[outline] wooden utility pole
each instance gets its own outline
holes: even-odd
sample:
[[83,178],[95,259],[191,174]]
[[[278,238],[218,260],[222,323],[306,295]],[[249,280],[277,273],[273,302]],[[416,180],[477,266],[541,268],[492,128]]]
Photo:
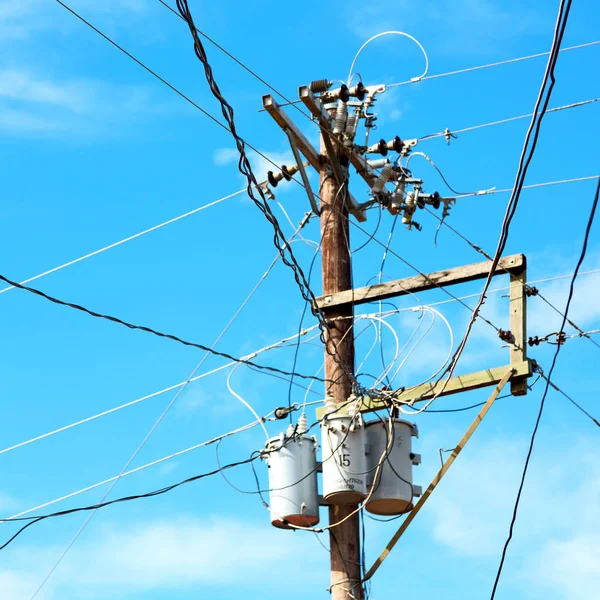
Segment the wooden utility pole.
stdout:
[[[347,169],[341,169],[339,163],[332,166],[332,161],[337,161],[337,157],[328,155],[327,148],[321,137],[321,152],[327,159],[320,169],[322,277],[323,295],[332,294],[352,288],[352,268],[349,247],[349,222],[345,199],[347,189]],[[359,516],[358,512],[330,531],[331,589],[332,600],[362,600],[360,562]],[[352,391],[351,375],[354,371],[354,336],[352,331],[353,319],[330,321],[324,362],[325,378],[336,383],[326,383],[326,395],[333,397],[336,403],[346,403]],[[357,509],[358,505],[329,505],[329,524],[335,524]],[[325,313],[327,319],[353,316],[353,305],[350,303],[339,308],[333,308]],[[343,171],[346,181],[339,183],[333,171]]]

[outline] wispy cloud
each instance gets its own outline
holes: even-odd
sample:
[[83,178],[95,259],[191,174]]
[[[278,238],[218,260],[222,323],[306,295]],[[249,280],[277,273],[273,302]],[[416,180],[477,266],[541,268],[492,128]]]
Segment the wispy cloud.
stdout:
[[[12,40],[28,40],[43,31],[55,29],[59,18],[66,10],[56,3],[45,0],[20,0],[16,3],[12,0],[0,0],[0,43]],[[83,12],[88,16],[111,15],[118,13],[128,13],[139,17],[148,11],[148,3],[141,0],[104,0],[100,2],[93,0],[81,0],[72,7]]]
[[152,92],[144,86],[119,85],[100,80],[87,78],[71,79],[49,78],[26,68],[5,68],[0,71],[0,130],[20,134],[54,135],[67,133],[71,136],[93,135],[111,136],[120,135],[124,129],[115,125],[133,124],[156,114],[165,113],[168,108],[164,103],[157,101]]
[[[314,547],[314,540],[307,536],[301,539],[284,535],[269,526],[266,511],[264,523],[254,524],[229,518],[214,518],[204,521],[191,517],[181,517],[174,520],[145,522],[134,525],[105,525],[100,534],[87,542],[81,542],[66,558],[47,586],[46,598],[54,600],[73,594],[79,597],[78,590],[86,589],[85,598],[123,597],[134,592],[152,595],[152,591],[184,589],[188,586],[202,584],[203,588],[235,583],[262,586],[262,580],[255,575],[268,563],[270,570],[270,582],[284,583],[287,563],[301,552],[305,561],[311,562],[309,550]],[[0,582],[3,600],[21,600],[32,593],[39,578],[51,564],[60,548],[46,547],[25,547],[13,554],[12,564],[0,572]],[[307,574],[311,571],[307,564]]]

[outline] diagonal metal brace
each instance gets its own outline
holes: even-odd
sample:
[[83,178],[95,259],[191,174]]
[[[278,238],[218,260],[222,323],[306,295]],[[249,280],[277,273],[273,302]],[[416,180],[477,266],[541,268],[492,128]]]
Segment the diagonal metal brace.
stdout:
[[396,533],[392,538],[378,558],[362,579],[361,583],[368,581],[375,573],[427,500],[459,454],[487,413],[497,398],[501,391],[514,373],[513,369],[509,369],[501,380],[488,400],[451,454],[418,502],[408,515]]
[[310,202],[311,207],[315,215],[319,216],[320,212],[318,207],[301,157],[293,136],[288,127],[284,127],[283,129],[287,136],[295,159]]

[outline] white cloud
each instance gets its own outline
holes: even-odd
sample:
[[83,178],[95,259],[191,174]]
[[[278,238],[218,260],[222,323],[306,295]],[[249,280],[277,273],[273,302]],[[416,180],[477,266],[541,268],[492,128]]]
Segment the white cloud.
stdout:
[[0,128],[6,131],[22,134],[55,134],[86,135],[93,134],[107,136],[120,134],[125,123],[131,123],[165,111],[165,105],[156,102],[148,88],[134,85],[119,85],[103,81],[86,78],[65,80],[55,79],[40,75],[28,69],[7,68],[0,71]]
[[213,161],[215,165],[220,166],[225,166],[235,163],[239,158],[239,153],[237,149],[233,148],[220,148],[214,151],[213,157]]
[[[538,441],[525,485],[510,551],[510,563],[506,564],[504,586],[515,584],[530,591],[531,596],[545,590],[544,598],[551,600],[573,600],[589,596],[600,584],[600,524],[597,513],[600,502],[600,466],[597,462],[597,439],[581,437],[574,439],[571,432],[555,430],[555,440],[569,440],[568,445],[545,446]],[[475,437],[466,448],[430,500],[426,512],[433,538],[456,553],[468,556],[472,560],[492,558],[498,555],[505,541],[529,439],[504,436],[477,442]],[[423,456],[433,455],[440,441],[426,438]],[[439,467],[430,460],[427,469],[432,473]]]
[[[27,40],[32,38],[41,31],[51,30],[56,27],[58,17],[67,11],[55,2],[50,3],[46,0],[20,0],[16,2],[12,0],[0,0],[0,39],[4,42],[11,40]],[[147,1],[141,0],[103,0],[99,2],[95,0],[81,0],[72,6],[73,8],[84,13],[84,16],[121,13],[126,12],[138,16],[144,14],[148,9]]]
[[[283,584],[291,561],[303,551],[315,546],[311,536],[288,535],[269,526],[266,510],[263,523],[254,524],[229,518],[216,517],[205,521],[191,517],[182,517],[171,520],[104,526],[98,535],[86,542],[82,541],[69,553],[46,587],[46,598],[53,600],[66,597],[81,597],[81,590],[85,590],[85,598],[104,598],[136,592],[151,596],[153,590],[175,590],[201,584],[203,588],[228,584],[241,584],[245,587],[264,584],[255,574],[269,564],[269,582]],[[47,570],[60,551],[61,547],[25,548],[14,553],[13,564],[0,573],[0,584],[3,600],[22,600],[33,592],[32,587]],[[310,553],[303,558],[306,573],[310,573]]]

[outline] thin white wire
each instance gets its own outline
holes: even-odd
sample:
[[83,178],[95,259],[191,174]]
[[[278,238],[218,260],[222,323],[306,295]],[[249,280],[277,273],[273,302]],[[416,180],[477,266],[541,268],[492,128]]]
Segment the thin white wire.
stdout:
[[[462,69],[438,74],[430,75],[422,78],[421,80],[429,80],[449,76],[475,71],[522,61],[549,55],[551,52],[543,52],[535,54],[477,66]],[[560,49],[559,52],[564,52],[596,45],[600,44],[600,40]],[[406,85],[415,83],[420,80],[416,80],[413,79],[405,81],[385,85],[389,88],[402,85]]]
[[234,373],[243,363],[239,363],[231,369],[227,377],[226,382],[227,387],[230,393],[244,405],[256,418],[259,421],[264,432],[267,440],[269,439],[269,435],[267,430],[265,426],[260,417],[253,407],[243,398],[237,393],[233,389],[230,382],[231,378]]
[[[180,387],[172,399],[160,415],[129,459],[121,470],[121,474],[126,471],[166,416],[197,372],[211,353],[207,351],[189,376],[184,386]],[[255,286],[211,345],[211,350],[215,347],[235,321],[243,309],[253,296],[279,259],[279,254],[273,261],[265,273],[259,280]],[[86,519],[52,567],[32,596],[31,600],[35,598],[44,586],[83,531],[96,513],[97,508],[89,513]],[[108,489],[104,494],[99,503],[103,503],[116,485],[120,478],[120,474],[110,485]],[[302,221],[290,238],[291,239],[299,232],[303,225],[304,221]]]
[[[439,132],[434,134],[430,134],[419,138],[419,142],[422,142],[442,137],[446,137],[446,135],[456,135],[480,129],[507,123],[532,117],[534,113],[528,113],[530,114],[521,115],[494,121],[464,128],[455,130],[448,129],[444,132]],[[549,109],[544,113],[546,114],[583,106],[598,102],[600,98],[595,98],[586,100]]]
[[[21,286],[27,284],[95,256],[152,232],[202,211],[241,194],[247,192],[245,188],[234,193],[219,199],[175,217],[142,231],[89,253],[31,277],[20,282]],[[0,295],[15,288],[13,285],[0,289]]]
[[[588,176],[540,183],[527,185],[523,186],[523,189],[529,189],[557,185],[587,181],[592,180],[597,180],[600,176],[596,175],[592,176]],[[491,188],[487,190],[481,190],[477,192],[455,196],[456,199],[460,199],[469,197],[512,192],[512,188],[498,189]]]
[[375,333],[373,342],[371,346],[356,369],[356,373],[360,374],[362,368],[370,356],[377,345],[379,339],[379,335],[378,328],[375,326],[374,321],[370,321],[370,323],[361,333],[367,330],[371,327],[373,327]]
[[[451,359],[454,346],[454,334],[451,325],[442,313],[430,307],[418,307],[418,309],[425,310],[432,313],[436,316],[440,317],[445,324],[448,330],[450,339],[449,350],[445,360],[438,369],[429,377],[420,383],[410,387],[409,389],[414,389],[414,388],[427,383],[439,375],[442,371],[449,363]],[[422,337],[411,350],[411,353],[418,345],[423,338]],[[406,414],[412,414],[411,412]]]
[[[393,384],[393,382],[404,365],[424,338],[429,334],[435,322],[435,316],[432,314],[432,318],[426,330],[411,348],[398,367],[390,380],[390,384]],[[403,352],[418,332],[424,321],[423,317],[423,309],[421,309],[421,316],[419,319],[419,323],[407,341],[403,349]],[[419,310],[421,308],[416,306],[415,311]]]
[[422,52],[425,59],[425,68],[423,73],[418,77],[412,78],[411,81],[418,81],[424,78],[428,72],[429,64],[428,56],[422,44],[413,36],[404,32],[398,31],[386,31],[375,35],[368,39],[360,48],[354,58],[351,65],[348,77],[348,85],[350,84],[357,59],[366,46],[376,39],[388,35],[399,35],[409,39],[416,43]]
[[380,384],[395,365],[397,360],[398,360],[400,349],[399,339],[397,334],[392,326],[379,316],[374,316],[369,318],[381,323],[379,325],[385,325],[391,332],[395,342],[395,351],[394,358],[390,362],[388,366],[383,370],[382,374],[378,377],[373,385],[375,387]]
[[[452,354],[454,346],[454,337],[452,329],[446,318],[438,311],[427,306],[427,310],[433,310],[445,323],[450,334],[450,348],[448,356],[440,368],[431,376],[426,380],[416,386],[412,386],[408,389],[412,389],[430,381],[440,373],[452,359]],[[408,411],[400,406],[398,406],[399,410],[404,414],[411,415],[418,415],[427,409],[437,398],[437,394],[434,395],[426,404],[416,411]],[[411,400],[409,404],[412,406],[415,400]],[[449,378],[450,374],[449,372],[446,382]]]
[[[9,521],[23,516],[74,497],[117,480],[134,474],[197,449],[211,444],[222,439],[250,429],[259,425],[259,421],[255,421],[211,439],[171,454],[122,473],[60,497],[21,512],[6,518],[2,521]],[[322,403],[322,399],[317,402]]]
[[[91,416],[53,430],[35,437],[5,448],[0,450],[0,455],[63,432],[78,426],[153,398],[186,385],[186,383],[192,383],[238,364],[235,360],[227,363],[190,379],[176,384],[152,393]],[[287,342],[297,338],[298,334],[284,339],[263,348],[257,350],[246,356],[241,357],[241,360],[249,360],[262,353],[284,345]],[[314,326],[307,330],[303,330],[300,335],[304,336],[311,330],[318,326]],[[294,382],[294,385],[307,389],[301,384]],[[307,341],[314,338],[308,338],[304,341]],[[272,374],[265,372],[266,376]]]

